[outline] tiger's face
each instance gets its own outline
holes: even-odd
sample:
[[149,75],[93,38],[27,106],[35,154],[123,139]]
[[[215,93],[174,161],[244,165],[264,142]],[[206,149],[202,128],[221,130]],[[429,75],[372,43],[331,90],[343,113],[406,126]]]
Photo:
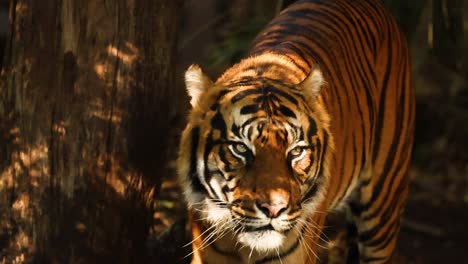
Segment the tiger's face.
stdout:
[[[202,74],[200,68],[191,68],[187,73],[187,85],[192,98],[192,109],[190,121],[183,135],[178,164],[180,177],[184,183],[188,203],[213,230],[214,237],[231,231],[240,243],[259,251],[266,251],[280,248],[288,237],[300,235],[305,219],[312,214],[323,199],[323,191],[328,181],[323,169],[328,139],[326,117],[320,116],[307,101],[308,96],[299,85],[283,84],[276,81],[263,78],[245,79],[223,85],[214,84]],[[317,72],[313,72],[309,78],[316,78],[301,85],[319,85]],[[204,88],[190,91],[193,79]]]

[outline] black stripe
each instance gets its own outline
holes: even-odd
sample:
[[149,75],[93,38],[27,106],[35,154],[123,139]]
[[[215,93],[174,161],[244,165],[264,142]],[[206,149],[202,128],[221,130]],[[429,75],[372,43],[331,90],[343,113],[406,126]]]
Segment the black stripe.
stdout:
[[[299,130],[299,138],[298,136],[299,141],[303,141],[304,139],[304,132],[302,128],[296,128],[296,130]],[[294,125],[291,127],[295,127]]]
[[237,185],[232,188],[229,188],[229,187],[227,184],[223,186],[222,189],[223,193],[226,195],[228,194],[226,193],[230,193],[233,192],[236,188],[237,190]]
[[[398,173],[400,173],[400,177],[405,177],[405,175],[401,175],[402,169],[402,168],[406,168],[408,164],[410,159],[408,158],[402,163],[398,163],[394,170],[395,172],[392,176],[388,175],[387,176],[382,178],[391,178],[391,180],[386,189],[387,189],[387,193],[383,194],[378,193],[385,197],[393,196],[392,200],[388,199],[384,199],[384,201],[378,205],[378,207],[365,217],[362,219],[367,220],[371,220],[369,219],[374,218],[379,214],[386,202],[391,201],[390,205],[391,204],[392,204],[394,200],[395,199],[399,198],[398,195],[398,191],[402,187],[406,187],[407,183],[405,182],[400,182],[397,190],[395,192],[397,193],[393,193],[387,194],[392,191],[391,190],[393,186]],[[365,206],[363,206],[362,210],[368,210],[369,208]],[[382,184],[378,184],[379,186]],[[372,204],[368,205],[371,206]]]
[[269,93],[269,92],[277,94],[281,96],[293,104],[297,105],[298,103],[298,102],[293,96],[288,93],[281,90],[275,87],[271,86],[266,86],[268,87],[262,87],[262,93],[265,94]]
[[199,140],[200,128],[196,127],[192,129],[191,134],[191,149],[190,154],[191,152],[190,161],[190,169],[189,174],[191,185],[194,191],[200,192],[206,194],[207,194],[207,191],[202,184],[199,178],[199,176],[197,170],[197,156],[198,144]]
[[289,108],[287,106],[281,105],[280,104],[279,110],[284,116],[292,118],[296,118],[296,116],[294,112]]
[[241,136],[240,132],[240,128],[237,124],[233,123],[231,127],[231,130],[233,134],[240,138]]
[[375,251],[380,251],[387,248],[392,241],[394,241],[394,239],[398,239],[398,232],[400,228],[401,215],[399,215],[397,220],[398,220],[396,224],[394,225],[392,225],[391,230],[389,227],[389,232],[387,232],[387,234],[385,238],[382,238],[378,240],[380,241],[375,241],[379,244],[381,244],[379,246],[374,248]]
[[300,97],[303,98],[301,93],[297,88],[296,86],[292,84],[286,83],[282,80],[270,79],[264,78],[269,81],[267,82],[270,83],[273,85],[274,85],[287,88],[293,92],[294,94],[295,95]]
[[[374,226],[370,229],[363,232],[359,234],[359,240],[364,242],[368,241],[372,241],[377,238],[375,238],[376,234],[380,231],[381,231],[391,218],[392,214],[397,213],[396,211],[395,213],[395,208],[396,208],[401,198],[400,195],[406,189],[406,185],[404,184],[400,184],[400,185],[394,194],[391,204],[382,215],[381,214],[380,220],[377,225]],[[395,218],[393,222],[398,222],[398,215],[396,220]]]
[[[212,136],[213,132],[210,132],[206,140],[205,146],[204,157],[204,176],[203,174],[204,179],[207,184],[208,188],[210,188],[211,193],[216,196],[217,194],[214,189],[209,183],[212,175],[211,174],[207,165],[208,163],[208,158],[210,153],[212,149],[217,143],[213,141]],[[222,200],[221,197],[215,197],[209,196],[211,197],[209,198]]]
[[233,104],[246,97],[253,94],[259,94],[263,93],[259,90],[254,88],[253,89],[249,89],[241,91],[231,98],[231,103],[233,103]]
[[230,165],[231,165],[229,161],[226,156],[227,154],[223,147],[224,146],[219,146],[219,156],[224,165],[224,171],[228,172],[232,172],[233,171]]
[[304,170],[303,170],[306,175],[308,175],[309,174],[314,162],[314,157],[315,156],[311,155],[309,157],[310,162],[309,163]]
[[[343,155],[342,161],[341,164],[341,169],[337,176],[337,183],[339,183],[340,184],[338,187],[336,195],[340,195],[339,201],[340,200],[341,200],[344,195],[342,192],[342,194],[338,193],[339,189],[339,186],[341,186],[341,184],[345,175],[346,171],[345,172],[346,166],[347,161],[348,163],[348,158],[353,158],[349,156],[351,155]],[[349,145],[350,140],[344,140],[343,147],[340,151],[342,153],[347,153],[348,143]]]
[[375,138],[374,146],[372,154],[372,162],[375,163],[377,158],[378,153],[380,148],[380,144],[382,135],[382,130],[383,128],[386,98],[388,88],[387,86],[389,81],[392,63],[391,64],[391,59],[393,55],[391,46],[388,50],[388,54],[387,59],[388,59],[385,71],[382,85],[381,89],[382,93],[381,92],[378,108],[378,116],[376,122],[375,134],[374,138]]
[[310,180],[314,181],[312,187],[308,187],[310,188],[301,199],[301,202],[303,202],[310,198],[316,194],[320,186],[323,182],[323,176],[322,169],[323,159],[324,159],[327,148],[328,140],[328,135],[326,131],[324,131],[324,137],[323,148],[322,150],[322,145],[318,139],[316,143],[315,144],[315,150],[316,155],[318,155],[316,159],[317,164],[316,171],[314,175],[314,176],[309,179]]
[[[371,34],[371,30],[369,26],[370,23],[369,20],[372,22],[373,26],[378,27],[376,21],[379,17],[374,14],[371,14],[369,8],[366,6],[362,8],[359,11],[366,14],[365,21],[366,19],[366,23],[363,23],[364,26],[366,26],[366,30],[363,30],[364,34],[364,36],[366,39],[367,45],[372,53],[374,60],[376,57],[377,51],[376,36],[373,34]],[[359,5],[364,5],[365,4],[361,1],[355,3]]]
[[366,247],[371,248],[373,248],[373,251],[377,252],[382,250],[386,248],[390,243],[392,241],[396,239],[397,239],[397,234],[396,230],[399,228],[399,216],[397,216],[398,219],[397,219],[391,223],[391,224],[383,234],[379,237],[371,240],[366,243]]
[[260,109],[258,104],[250,104],[252,105],[247,105],[242,107],[240,111],[240,114],[244,115],[248,114],[252,114],[257,113]]
[[315,121],[312,117],[308,116],[309,126],[307,132],[307,138],[310,142],[311,141],[312,137],[316,135],[317,133],[317,126]]
[[[343,153],[348,153],[347,149],[349,145],[349,141],[351,141],[351,147],[353,151],[353,155],[349,155],[347,158],[343,159],[342,160],[341,170],[340,177],[338,181],[340,183],[340,187],[346,185],[346,188],[344,189],[344,193],[339,193],[340,196],[337,201],[339,203],[345,196],[346,192],[349,188],[349,186],[353,180],[354,178],[354,174],[357,168],[357,164],[356,160],[358,156],[357,157],[356,144],[356,137],[354,134],[354,130],[351,134],[351,138],[349,140],[345,140],[343,149]],[[349,171],[345,171],[345,169],[350,170],[345,166],[345,162],[350,162],[352,165],[353,170],[352,168],[351,174]],[[349,173],[349,177],[346,178],[342,177]],[[357,170],[359,171],[362,169],[360,168]]]
[[312,184],[312,185],[302,198],[301,201],[302,202],[303,202],[316,195],[317,192],[320,184],[319,183],[316,178]]
[[230,90],[223,90],[218,93],[220,94],[218,94],[214,104],[209,108],[213,111],[214,111],[218,110],[219,106],[219,102],[226,94],[230,92]]
[[244,131],[246,127],[247,126],[249,125],[260,118],[259,116],[255,116],[253,117],[252,117],[246,120],[241,126],[241,131]]
[[213,128],[221,131],[221,136],[224,140],[226,138],[227,130],[226,124],[222,115],[221,112],[218,111],[214,116],[211,121],[211,124]]
[[290,94],[275,87],[271,86],[266,86],[268,87],[255,88],[241,91],[237,94],[231,98],[231,103],[235,103],[241,100],[250,95],[256,94],[260,94],[265,95],[270,92],[279,95],[287,100],[293,104],[297,105],[298,104],[298,100],[296,99]]
[[[318,137],[317,140],[315,144],[316,155],[318,156],[317,159],[317,170],[313,178],[318,178],[318,176],[322,174],[322,166],[327,149],[329,137],[328,133],[325,131],[323,131],[323,141],[322,143]],[[323,150],[322,148],[323,145]]]
[[228,83],[225,87],[230,88],[238,86],[255,86],[259,84],[258,81],[258,79],[253,77],[244,77],[242,78]]

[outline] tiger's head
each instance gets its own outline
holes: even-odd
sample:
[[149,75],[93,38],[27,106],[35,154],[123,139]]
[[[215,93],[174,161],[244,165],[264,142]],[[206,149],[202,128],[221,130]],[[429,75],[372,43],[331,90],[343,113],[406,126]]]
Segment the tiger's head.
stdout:
[[298,234],[305,223],[305,219],[316,212],[319,205],[324,199],[324,193],[328,183],[327,169],[332,147],[332,138],[328,131],[329,121],[328,115],[316,100],[324,81],[320,69],[316,66],[304,80],[296,84],[276,79],[269,75],[249,73],[244,67],[238,66],[234,73],[224,75],[215,83],[210,80],[198,66],[190,66],[185,75],[187,89],[191,99],[192,108],[187,126],[183,133],[179,150],[178,171],[189,207],[219,235],[230,231],[240,243],[261,252],[280,248],[289,235]]

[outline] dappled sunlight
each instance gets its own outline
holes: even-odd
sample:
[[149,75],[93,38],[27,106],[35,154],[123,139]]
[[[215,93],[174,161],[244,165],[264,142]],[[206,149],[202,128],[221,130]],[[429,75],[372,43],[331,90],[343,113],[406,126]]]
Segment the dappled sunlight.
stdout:
[[107,67],[102,63],[96,63],[94,67],[94,69],[96,73],[100,79],[105,79],[106,77],[107,71]]
[[41,176],[49,175],[48,160],[49,158],[48,153],[48,149],[47,144],[43,143],[31,148],[28,148],[24,151],[19,151],[19,161],[14,163],[18,168],[20,163],[21,167],[16,169],[17,173],[26,173],[30,178],[30,184],[35,187],[40,187],[41,181]]
[[65,136],[66,132],[66,126],[64,121],[60,121],[60,122],[53,124],[52,129],[56,134],[57,135],[61,137],[59,138],[63,138]]
[[46,165],[48,161],[48,149],[45,143],[36,146],[32,148],[28,148],[22,151],[12,153],[11,161],[11,165],[4,168],[0,175],[0,191],[18,185],[15,182],[18,175],[28,175],[30,180],[30,184],[34,187],[39,187],[39,177],[44,175],[48,175],[49,171]]
[[86,232],[87,228],[85,224],[82,222],[76,222],[75,227],[75,228],[79,233],[83,233]]
[[13,177],[14,171],[13,166],[7,167],[9,168],[4,169],[0,175],[0,191],[3,191],[13,186]]
[[130,192],[145,194],[144,200],[146,201],[150,200],[153,195],[153,190],[152,186],[146,186],[145,182],[140,172],[125,167],[123,162],[116,154],[100,154],[96,161],[97,170],[93,172],[111,189],[123,199]]
[[96,118],[103,121],[110,121],[114,124],[117,125],[121,123],[124,112],[120,110],[116,109],[110,110],[100,110],[96,109],[92,111],[90,111],[90,117]]
[[46,144],[45,143],[41,143],[36,146],[31,148],[28,148],[24,151],[20,151],[19,153],[19,157],[21,162],[23,166],[27,168],[31,168],[34,165],[40,162],[46,162],[48,150],[48,148]]
[[172,169],[170,176],[162,182],[161,186],[158,193],[158,198],[155,203],[155,211],[153,215],[153,218],[157,224],[153,226],[153,231],[157,234],[159,234],[165,230],[167,230],[170,226],[176,222],[176,217],[184,214],[184,207],[180,200],[183,200],[182,191],[176,179],[172,178],[176,170]]
[[118,69],[116,74],[115,72],[115,68],[113,66],[115,65],[110,65],[107,63],[96,62],[94,66],[94,70],[96,74],[103,83],[103,88],[107,88],[108,93],[111,89],[109,88],[115,88],[120,89],[125,80],[121,75],[123,73],[119,70]]
[[19,127],[13,127],[11,130],[10,128],[9,135],[12,139],[12,143],[16,144],[20,143],[20,139],[19,134],[20,136],[20,131]]
[[21,2],[17,2],[16,5],[15,10],[16,14],[19,14],[27,12],[28,8],[29,7],[25,4],[27,3]]
[[31,206],[30,203],[30,199],[29,195],[22,193],[24,194],[20,194],[18,198],[13,202],[12,208],[14,212],[18,212],[22,218],[24,218],[28,215],[26,215],[26,210]]
[[131,43],[129,42],[125,42],[125,44],[124,48],[126,48],[124,52],[122,49],[119,49],[113,45],[109,45],[107,48],[107,52],[108,54],[119,58],[123,63],[128,65],[133,63],[138,57],[139,53],[138,49]]
[[[46,143],[40,143],[34,146],[25,148],[11,153],[11,157],[10,165],[4,167],[0,175],[0,192],[11,195],[14,199],[1,206],[7,206],[6,211],[12,217],[16,220],[13,223],[6,219],[1,219],[0,227],[4,230],[9,230],[11,237],[5,245],[5,249],[11,252],[8,259],[3,259],[9,263],[29,263],[31,254],[34,249],[33,240],[33,234],[26,231],[25,226],[34,226],[34,211],[38,209],[38,201],[34,201],[32,195],[40,189],[44,188],[44,176],[49,175],[48,162],[48,149]],[[13,128],[15,136],[14,141],[21,142],[19,135],[20,133],[19,129]]]
[[[12,153],[11,164],[3,169],[0,175],[0,193],[12,193],[14,198],[9,204],[6,200],[0,200],[2,208],[1,213],[7,212],[16,219],[13,223],[6,218],[0,220],[0,232],[7,232],[11,234],[6,243],[4,248],[0,249],[0,254],[4,249],[11,253],[4,259],[0,258],[0,263],[29,263],[35,250],[34,233],[30,233],[29,227],[39,228],[35,232],[43,233],[49,225],[56,221],[47,217],[55,215],[50,212],[46,214],[44,210],[68,210],[72,208],[65,204],[55,201],[50,205],[45,203],[43,199],[49,196],[51,187],[64,195],[64,181],[68,177],[66,171],[55,175],[59,177],[53,182],[54,186],[49,185],[51,178],[49,165],[51,151],[46,143],[41,143]],[[75,199],[84,199],[83,209],[89,210],[97,206],[99,212],[110,217],[120,210],[130,210],[131,203],[125,202],[137,193],[142,200],[145,207],[150,207],[153,195],[153,188],[147,185],[139,172],[125,166],[118,153],[100,154],[97,159],[93,159],[88,150],[82,153],[85,178],[81,178],[86,182],[76,183],[72,192],[79,192],[74,195]],[[73,212],[74,216],[70,215],[71,225],[66,225],[65,229],[69,227],[85,238],[96,232],[96,224],[90,220],[88,214],[95,214],[95,211],[88,211],[84,216],[82,212]],[[98,227],[108,230],[117,230],[123,228],[127,228],[124,219],[117,215],[113,226]],[[66,135],[66,125],[61,121],[51,127],[61,137]],[[87,190],[94,188],[97,193],[92,195],[93,199],[88,195],[84,196],[79,189],[82,184],[87,184]],[[138,211],[136,207],[131,209]],[[32,189],[28,189],[31,185]]]
[[[124,46],[120,49],[110,43],[102,52],[103,57],[94,63],[93,68],[97,76],[103,83],[103,88],[109,89],[110,88],[116,88],[117,91],[125,93],[124,88],[128,88],[131,81],[133,81],[133,78],[129,71],[138,57],[138,50],[131,42],[125,42]],[[113,60],[118,60],[118,62],[113,62]],[[107,58],[111,56],[111,59]]]
[[[21,231],[17,234],[16,234],[12,242],[13,247],[19,252],[24,251],[24,250],[28,251],[33,248],[32,247],[32,240],[25,232]],[[12,261],[12,263],[18,264],[25,263],[30,263],[31,259],[27,258],[25,253],[19,253]],[[31,253],[33,252],[29,252],[27,253]]]
[[105,183],[114,190],[117,194],[124,195],[128,182],[124,181],[127,178],[124,173],[121,167],[121,164],[113,155],[103,154],[98,157],[96,165],[97,165],[103,175],[100,176],[105,178]]
[[[153,86],[139,83],[155,76],[140,68],[140,58],[147,54],[146,50],[140,50],[132,43],[136,38],[135,21],[125,22],[128,15],[134,15],[132,3],[121,2],[115,5],[68,0],[51,10],[49,5],[34,4],[30,1],[16,1],[11,11],[11,39],[9,43],[8,68],[4,68],[0,88],[1,99],[0,112],[1,121],[0,133],[0,264],[42,262],[65,263],[90,263],[98,256],[110,261],[123,256],[145,256],[134,252],[145,252],[144,245],[153,212],[155,184],[159,171],[151,171],[154,166],[153,153],[150,147],[146,148],[146,136],[151,134],[153,119],[145,123],[141,122],[153,117],[153,113],[146,115],[153,100]],[[134,88],[138,85],[147,89],[141,93]],[[142,116],[135,123],[133,115]],[[81,17],[91,11],[93,16]],[[51,46],[45,39],[54,40]],[[135,143],[137,137],[142,140]]]

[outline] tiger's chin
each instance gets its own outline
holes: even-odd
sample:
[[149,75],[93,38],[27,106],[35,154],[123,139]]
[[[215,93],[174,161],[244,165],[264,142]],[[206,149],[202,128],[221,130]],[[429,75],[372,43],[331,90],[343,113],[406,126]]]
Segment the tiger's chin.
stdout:
[[284,242],[286,238],[285,234],[279,232],[274,230],[268,230],[264,231],[257,231],[240,233],[238,236],[238,241],[244,245],[250,247],[250,248],[259,252],[266,252],[271,250],[275,250],[281,247]]

